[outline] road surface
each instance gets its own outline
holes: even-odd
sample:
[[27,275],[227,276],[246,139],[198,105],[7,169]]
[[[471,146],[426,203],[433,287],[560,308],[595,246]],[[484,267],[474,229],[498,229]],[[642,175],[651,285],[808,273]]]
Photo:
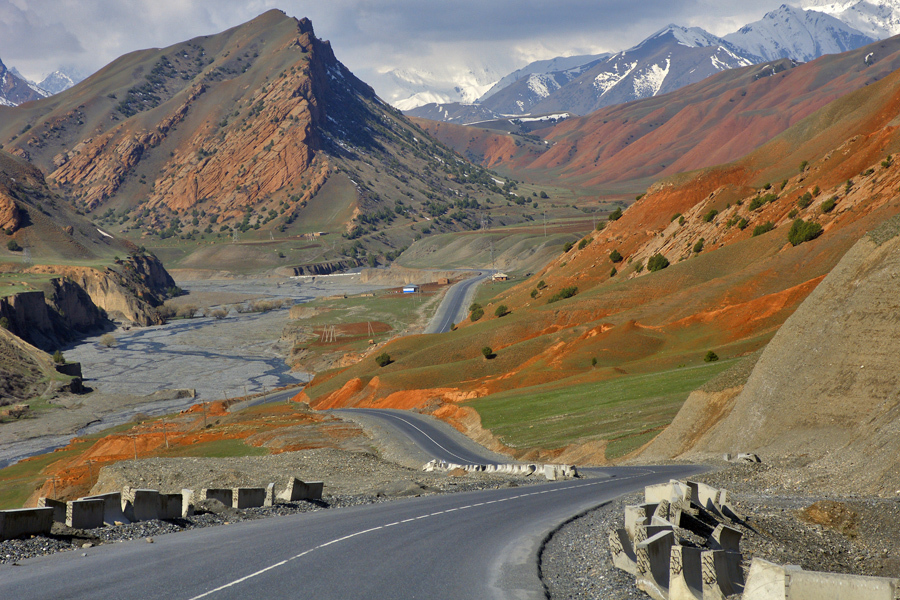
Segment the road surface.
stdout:
[[447,292],[439,307],[424,333],[442,333],[450,331],[452,324],[461,322],[467,315],[467,301],[474,293],[474,288],[493,273],[493,271],[480,271],[473,277],[464,280],[452,286]]
[[[294,515],[159,536],[152,545],[143,540],[101,546],[22,561],[19,566],[0,566],[0,597],[21,599],[58,597],[76,599],[114,598],[233,599],[276,597],[324,600],[383,599],[473,600],[498,599],[545,599],[538,568],[539,549],[549,533],[574,515],[647,485],[697,473],[702,466],[604,468],[599,477],[505,489],[429,496],[366,506]],[[425,420],[413,417],[397,427],[411,432],[424,445],[430,438],[449,452],[468,451],[467,445],[440,437],[445,433]]]

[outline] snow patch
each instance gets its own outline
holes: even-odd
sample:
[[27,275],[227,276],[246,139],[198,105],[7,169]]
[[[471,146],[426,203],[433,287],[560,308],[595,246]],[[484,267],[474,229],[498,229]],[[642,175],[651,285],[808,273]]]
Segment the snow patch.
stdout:
[[643,70],[643,72],[635,76],[633,83],[635,95],[639,98],[644,98],[657,95],[665,80],[670,70],[671,64],[671,59],[667,57],[665,67],[658,64],[652,65]]
[[638,64],[638,61],[635,61],[630,64],[621,65],[620,63],[615,63],[613,70],[601,73],[594,79],[593,86],[600,92],[600,96],[602,96],[615,86],[632,72]]

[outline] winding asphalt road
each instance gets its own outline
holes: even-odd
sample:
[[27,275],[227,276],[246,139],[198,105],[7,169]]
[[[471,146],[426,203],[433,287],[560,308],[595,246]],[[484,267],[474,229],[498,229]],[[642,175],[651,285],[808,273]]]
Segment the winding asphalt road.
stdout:
[[464,280],[452,286],[448,291],[432,320],[423,333],[444,333],[450,330],[452,324],[462,321],[466,315],[466,300],[470,292],[474,292],[474,288],[492,274],[492,271],[480,271],[473,277]]
[[[170,598],[187,600],[274,597],[324,600],[351,599],[434,599],[545,599],[538,567],[539,550],[548,533],[572,516],[646,485],[698,473],[702,466],[608,468],[594,473],[599,477],[513,488],[421,497],[382,504],[273,518],[156,537],[153,544],[139,541],[107,545],[23,561],[19,566],[0,566],[0,598]],[[452,453],[468,447],[461,439],[457,449],[427,419],[414,417],[402,426],[422,448],[435,441]]]

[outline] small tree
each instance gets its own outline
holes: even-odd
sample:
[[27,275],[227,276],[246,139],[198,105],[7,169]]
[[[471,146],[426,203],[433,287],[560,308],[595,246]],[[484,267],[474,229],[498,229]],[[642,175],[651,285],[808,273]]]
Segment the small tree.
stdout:
[[481,351],[485,358],[489,360],[495,357],[495,355],[493,352],[492,348],[488,346],[484,346]]
[[207,316],[215,318],[217,320],[221,320],[225,318],[228,314],[225,309],[215,309],[207,313]]
[[695,244],[692,249],[694,253],[698,253],[702,252],[704,245],[705,240],[704,238],[700,238]]
[[617,274],[617,269],[614,267],[613,267],[610,273],[610,277],[612,278],[613,277]]
[[591,360],[591,365],[592,367],[596,367],[598,361],[596,357],[593,357]]
[[52,356],[52,360],[57,364],[65,364],[66,362],[65,358],[60,350],[56,350]]
[[716,353],[711,350],[706,353],[704,360],[706,362],[714,362],[719,360],[719,358]]
[[823,214],[829,213],[835,208],[837,201],[837,197],[832,197],[821,204],[821,210]]
[[617,209],[608,215],[608,220],[611,221],[615,221],[621,218],[623,214],[623,212],[621,208],[615,208]]
[[647,267],[649,271],[654,272],[667,268],[670,264],[668,260],[663,254],[657,253],[649,258],[647,263]]
[[470,320],[473,322],[477,321],[484,316],[484,312],[480,305],[477,309],[473,310],[470,314]]
[[610,253],[609,257],[612,262],[615,263],[621,262],[623,259],[623,257],[617,249],[615,249]]
[[757,226],[754,228],[752,236],[755,237],[766,233],[773,230],[775,226],[772,222],[768,221],[767,222]]
[[8,251],[17,252],[22,250],[22,247],[18,244],[16,240],[9,240],[7,244]]
[[546,192],[542,190],[539,195],[540,198],[543,199],[548,199],[549,197],[547,193]]
[[538,291],[536,288],[531,291],[530,296],[533,300],[534,299],[538,296]]
[[811,221],[807,222],[802,219],[798,219],[793,222],[788,234],[788,239],[793,246],[815,239],[822,234],[823,230],[822,226],[817,223]]
[[199,310],[198,306],[191,304],[185,304],[177,309],[177,315],[183,318],[193,318],[197,314]]
[[389,354],[384,352],[374,358],[379,367],[384,367],[393,362]]
[[104,333],[99,339],[99,344],[105,347],[111,348],[117,345],[117,341],[115,337],[110,333]]
[[496,308],[495,312],[495,316],[498,317],[502,317],[510,313],[507,306],[501,304]]
[[712,209],[706,213],[703,218],[703,221],[707,223],[711,222],[719,213],[719,211],[715,209]]

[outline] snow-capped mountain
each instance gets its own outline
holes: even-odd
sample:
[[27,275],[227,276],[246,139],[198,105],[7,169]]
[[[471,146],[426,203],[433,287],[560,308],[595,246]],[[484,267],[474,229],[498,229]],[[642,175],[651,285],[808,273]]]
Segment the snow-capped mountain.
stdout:
[[391,80],[396,91],[392,93],[392,97],[388,99],[393,106],[405,111],[430,103],[446,104],[455,102],[473,103],[493,86],[501,76],[488,67],[478,69],[458,70],[450,70],[446,72],[433,72],[414,69],[394,69],[385,73]]
[[[583,72],[587,65],[608,57],[609,53],[594,55],[581,55],[565,57],[560,57],[532,62],[524,67],[513,72],[499,80],[489,91],[477,100],[483,102],[493,95],[522,79],[530,79],[534,81],[543,81],[548,78],[558,81],[563,74],[572,74],[566,82],[579,75]],[[541,85],[539,82],[534,85]]]
[[900,0],[847,0],[836,2],[832,0],[808,0],[803,3],[803,8],[809,9],[825,13],[839,19],[864,34],[876,39],[882,39],[900,34]]
[[47,97],[49,94],[45,91],[19,74],[15,69],[8,69],[0,60],[0,105],[7,106],[16,106],[22,103]]
[[857,30],[831,15],[813,10],[805,10],[783,5],[777,9],[768,13],[760,20],[743,27],[736,32],[727,35],[723,38],[746,52],[760,57],[760,62],[782,58],[790,58],[804,63],[824,55],[844,52],[872,43],[876,39]]
[[686,28],[670,24],[636,46],[599,62],[531,108],[534,113],[567,111],[577,114],[587,114],[602,107],[666,93],[703,79],[721,71],[751,65],[757,59],[726,41],[698,28]]
[[63,70],[57,70],[46,76],[38,85],[42,89],[47,91],[52,95],[57,94],[75,85],[81,78],[75,78],[70,74]]

